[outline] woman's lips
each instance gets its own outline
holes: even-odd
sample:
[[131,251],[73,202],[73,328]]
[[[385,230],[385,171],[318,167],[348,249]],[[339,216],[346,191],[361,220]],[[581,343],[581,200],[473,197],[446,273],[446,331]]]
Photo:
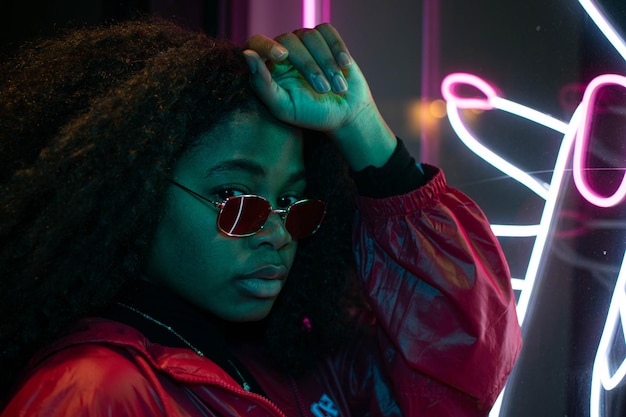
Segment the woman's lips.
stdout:
[[255,269],[237,278],[237,285],[245,294],[254,298],[265,299],[273,299],[277,297],[282,289],[288,272],[287,268],[281,265],[267,265]]

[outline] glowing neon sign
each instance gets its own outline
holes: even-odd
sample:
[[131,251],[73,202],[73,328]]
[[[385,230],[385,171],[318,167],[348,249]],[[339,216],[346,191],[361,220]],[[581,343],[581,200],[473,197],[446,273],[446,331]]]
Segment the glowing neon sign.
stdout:
[[[467,146],[490,164],[511,176],[543,198],[547,199],[548,186],[519,169],[494,153],[482,145],[475,139],[461,120],[458,110],[471,108],[485,110],[499,109],[508,112],[550,128],[564,134],[568,132],[568,126],[577,125],[575,138],[574,161],[574,179],[580,194],[590,202],[600,207],[611,207],[617,205],[626,198],[626,172],[616,191],[611,196],[605,197],[594,191],[587,181],[585,174],[585,158],[589,144],[589,130],[593,116],[593,105],[600,88],[609,85],[618,85],[626,88],[626,77],[612,74],[607,74],[597,77],[591,81],[585,91],[579,110],[584,117],[571,119],[569,125],[537,111],[505,99],[498,96],[494,87],[490,86],[487,82],[472,74],[456,73],[448,76],[442,81],[442,94],[448,105],[448,110],[452,104],[453,109],[451,121],[453,127]],[[471,86],[485,94],[485,98],[466,98],[456,95],[455,87],[462,84]]]
[[302,26],[306,28],[312,28],[321,23],[330,21],[330,0],[302,0]]
[[[548,233],[551,227],[557,200],[564,176],[568,158],[576,135],[580,108],[574,114],[569,125],[537,111],[497,96],[496,90],[485,81],[474,75],[462,73],[447,75],[442,84],[442,94],[447,103],[448,118],[453,128],[463,143],[476,154],[490,164],[525,186],[546,201],[539,225],[492,225],[494,232],[497,236],[537,236],[531,255],[525,278],[513,278],[513,287],[522,290],[517,306],[520,323],[523,323],[541,259],[543,254]],[[461,109],[468,109],[471,105],[483,110],[494,109],[505,111],[556,130],[565,135],[558,154],[550,185],[542,182],[490,150],[475,137],[468,126],[464,123],[461,114]],[[470,86],[485,94],[485,98],[467,98],[458,96],[456,92],[461,85]]]
[[581,105],[583,116],[580,122],[574,154],[574,179],[578,189],[583,196],[589,201],[599,207],[609,207],[614,206],[621,202],[626,196],[626,173],[617,189],[612,196],[605,197],[595,192],[588,183],[584,174],[585,170],[585,160],[586,150],[589,140],[589,131],[593,115],[591,109],[600,88],[606,85],[618,85],[626,88],[626,77],[616,75],[607,74],[598,77],[591,81],[586,90]]
[[613,390],[616,386],[626,378],[626,359],[618,366],[616,370],[611,371],[610,360],[614,339],[618,336],[619,332],[618,328],[621,324],[622,337],[626,338],[626,259],[622,264],[607,316],[606,324],[601,337],[594,364],[591,393],[591,417],[597,417],[602,415],[602,390],[609,391]]
[[626,62],[626,43],[617,31],[609,21],[602,13],[593,0],[579,0],[579,2],[606,38]]
[[[626,88],[626,77],[614,74],[601,75],[590,82],[585,91],[582,101],[568,123],[564,122],[525,106],[505,99],[499,96],[496,89],[484,80],[472,74],[457,73],[448,75],[442,82],[442,94],[447,103],[448,118],[453,128],[463,143],[484,160],[522,184],[546,201],[539,225],[491,225],[497,236],[517,237],[522,236],[536,236],[535,242],[524,279],[513,278],[513,287],[521,291],[517,307],[521,325],[524,321],[537,276],[539,265],[543,255],[548,234],[554,217],[556,202],[562,186],[566,165],[574,146],[573,159],[573,173],[575,185],[582,196],[594,205],[601,207],[613,207],[626,200],[626,172],[620,184],[611,196],[604,196],[594,190],[585,177],[586,157],[589,144],[590,125],[593,120],[593,107],[600,89],[613,84]],[[547,127],[564,135],[557,156],[551,182],[547,184],[528,174],[483,145],[464,122],[461,113],[461,109],[501,110]],[[609,364],[613,342],[620,330],[626,341],[626,256],[625,252],[593,367],[590,406],[590,417],[601,417],[602,413],[602,390],[610,391],[626,378],[626,358],[613,372]],[[613,27],[591,0],[579,0],[582,6],[605,36],[626,62],[626,44]],[[482,97],[464,97],[458,94],[460,86],[469,86],[479,91]],[[499,415],[502,398],[502,393],[492,411],[492,415]]]

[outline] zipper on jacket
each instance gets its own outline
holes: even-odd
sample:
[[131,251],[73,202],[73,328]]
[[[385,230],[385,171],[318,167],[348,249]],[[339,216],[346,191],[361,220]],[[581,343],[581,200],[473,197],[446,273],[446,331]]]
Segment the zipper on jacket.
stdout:
[[276,413],[277,416],[283,417],[287,417],[281,409],[273,402],[268,398],[255,392],[245,391],[241,386],[229,384],[218,378],[195,378],[187,376],[177,375],[176,380],[193,384],[210,385],[218,386],[241,396],[252,398],[256,400],[259,400],[265,404],[269,408]]
[[296,382],[293,377],[289,377],[292,394],[294,395],[299,412],[300,416],[301,417],[309,417],[309,413],[308,413],[301,395]]

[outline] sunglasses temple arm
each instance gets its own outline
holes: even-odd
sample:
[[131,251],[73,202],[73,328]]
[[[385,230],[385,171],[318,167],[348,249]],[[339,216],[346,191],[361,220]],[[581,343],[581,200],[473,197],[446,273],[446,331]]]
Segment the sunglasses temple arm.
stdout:
[[223,207],[224,203],[216,202],[211,200],[196,192],[177,182],[172,180],[168,180],[169,182],[183,190],[204,201],[220,209]]

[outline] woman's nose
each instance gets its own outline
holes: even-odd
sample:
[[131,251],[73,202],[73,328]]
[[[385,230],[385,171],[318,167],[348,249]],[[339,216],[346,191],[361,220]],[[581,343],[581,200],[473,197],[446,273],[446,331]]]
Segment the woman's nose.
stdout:
[[268,216],[268,218],[262,229],[252,236],[252,240],[256,245],[269,244],[278,249],[292,242],[293,240],[290,234],[286,229],[284,220],[280,214],[273,212]]

